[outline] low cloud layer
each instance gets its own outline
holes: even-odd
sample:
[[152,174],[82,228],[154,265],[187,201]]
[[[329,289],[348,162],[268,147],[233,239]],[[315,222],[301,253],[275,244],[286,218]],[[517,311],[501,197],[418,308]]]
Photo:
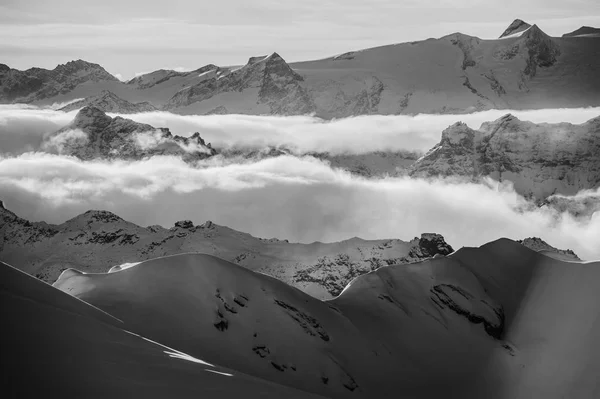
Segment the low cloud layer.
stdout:
[[199,224],[208,220],[262,237],[275,237],[303,242],[341,240],[356,236],[368,239],[381,238],[411,239],[423,232],[439,232],[455,247],[479,245],[501,237],[518,239],[537,235],[558,248],[571,248],[583,259],[600,259],[600,212],[578,219],[550,208],[536,208],[515,193],[510,185],[501,185],[492,181],[482,184],[400,178],[372,180],[358,178],[314,159],[288,156],[243,164],[220,164],[215,159],[202,164],[200,168],[193,168],[175,157],[159,157],[137,162],[82,162],[73,158],[30,152],[21,156],[0,159],[0,193],[8,208],[25,218],[59,223],[90,209],[106,209],[140,225],[160,224],[169,227],[177,220],[190,219]]
[[[600,107],[579,109],[553,109],[526,111],[493,110],[470,114],[457,115],[375,116],[364,116],[328,121],[308,116],[284,117],[236,115],[185,116],[164,112],[154,112],[121,116],[158,127],[168,127],[173,134],[188,136],[197,131],[203,138],[217,148],[250,148],[259,149],[269,146],[290,148],[300,154],[310,152],[350,153],[354,154],[376,151],[427,151],[440,140],[442,130],[460,120],[477,129],[484,121],[492,121],[509,112],[523,120],[554,123],[561,122],[581,123],[600,115]],[[19,154],[39,148],[43,135],[55,131],[71,122],[77,112],[66,113],[49,109],[39,109],[27,106],[0,105],[0,153]]]

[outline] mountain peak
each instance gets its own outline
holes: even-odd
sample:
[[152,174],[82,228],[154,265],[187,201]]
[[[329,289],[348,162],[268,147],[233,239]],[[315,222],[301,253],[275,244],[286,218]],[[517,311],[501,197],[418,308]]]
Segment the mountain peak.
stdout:
[[80,59],[76,60],[70,61],[64,64],[59,64],[53,71],[64,74],[72,74],[83,71],[87,71],[86,75],[90,75],[96,80],[103,80],[118,81],[118,79],[106,71],[103,67],[98,64],[92,63]]
[[528,23],[520,19],[515,19],[499,37],[500,38],[501,38],[518,33],[522,32],[533,26]]
[[112,118],[100,109],[94,106],[86,106],[77,113],[73,122],[73,126],[78,127],[83,129],[87,127],[92,126],[99,128],[103,128],[107,126],[112,122]]

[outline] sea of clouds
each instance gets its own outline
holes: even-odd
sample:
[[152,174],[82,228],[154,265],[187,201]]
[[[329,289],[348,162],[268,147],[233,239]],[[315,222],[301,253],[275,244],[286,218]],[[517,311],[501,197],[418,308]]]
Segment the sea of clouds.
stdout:
[[[537,207],[516,194],[511,186],[487,180],[480,184],[448,180],[428,180],[404,178],[366,179],[355,176],[310,157],[288,156],[237,163],[221,159],[209,159],[194,167],[175,157],[156,157],[140,161],[81,161],[74,158],[33,151],[45,135],[68,124],[75,115],[55,111],[1,106],[0,112],[0,166],[0,197],[9,209],[26,219],[60,223],[90,209],[109,210],[130,221],[144,226],[159,224],[168,227],[178,220],[187,219],[199,224],[207,220],[261,237],[275,237],[299,242],[338,241],[356,236],[367,239],[384,238],[410,239],[424,232],[440,232],[453,247],[477,246],[502,237],[519,239],[535,235],[560,248],[571,248],[583,259],[600,259],[600,211],[580,218],[552,207]],[[506,113],[499,110],[479,114],[461,115],[375,116],[325,122],[309,117],[213,116],[201,117],[154,113],[126,116],[157,127],[169,127],[174,134],[188,135],[196,131],[215,146],[278,145],[307,150],[360,153],[375,150],[427,150],[439,140],[441,130],[460,119],[473,127]],[[600,114],[597,109],[511,112],[520,118],[535,121],[566,121],[580,123]],[[585,197],[600,196],[598,189],[586,193]]]

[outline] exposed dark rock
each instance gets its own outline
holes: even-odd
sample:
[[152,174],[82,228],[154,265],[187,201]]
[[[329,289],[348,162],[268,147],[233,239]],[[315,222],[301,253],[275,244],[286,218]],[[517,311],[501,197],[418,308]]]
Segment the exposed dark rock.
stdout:
[[299,324],[305,332],[312,336],[318,336],[324,341],[329,341],[330,337],[322,326],[318,322],[315,318],[280,300],[274,299],[274,302],[285,310],[286,314],[287,314]]
[[524,31],[525,30],[531,27],[531,25],[519,19],[515,19],[499,37],[500,38]]
[[460,315],[465,317],[472,323],[478,324],[482,323],[487,334],[496,339],[501,339],[504,327],[504,312],[502,307],[495,308],[484,302],[481,302],[496,315],[496,320],[491,320],[482,315],[474,313],[462,307],[452,298],[453,292],[463,297],[468,300],[472,300],[473,296],[459,287],[448,284],[439,284],[432,287],[430,291],[432,295],[431,298],[436,305],[441,309],[448,308]]
[[194,227],[194,225],[192,221],[188,220],[184,220],[180,221],[177,221],[174,225],[175,227],[185,229],[190,229]]

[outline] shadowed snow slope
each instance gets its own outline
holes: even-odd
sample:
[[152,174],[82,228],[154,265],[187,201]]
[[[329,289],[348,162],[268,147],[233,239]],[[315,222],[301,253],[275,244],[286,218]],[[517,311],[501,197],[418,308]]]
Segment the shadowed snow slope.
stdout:
[[332,397],[394,397],[427,398],[452,393],[453,397],[469,398],[596,397],[599,393],[595,377],[600,370],[599,352],[595,337],[600,333],[598,318],[600,310],[600,263],[566,263],[544,256],[506,238],[476,248],[464,248],[447,257],[441,256],[418,263],[385,267],[356,278],[336,299],[325,302],[313,298],[277,280],[209,255],[185,254],[153,259],[110,274],[85,274],[72,270],[66,270],[53,285],[121,319],[130,330],[199,358],[266,379]]
[[282,386],[208,363],[126,331],[122,322],[91,306],[5,264],[0,261],[0,299],[3,321],[3,348],[0,362],[3,371],[2,392],[4,398],[40,397],[45,396],[68,398],[121,398],[130,397],[155,398],[191,398],[208,397],[231,398],[243,397],[252,398],[314,398],[318,396]]

